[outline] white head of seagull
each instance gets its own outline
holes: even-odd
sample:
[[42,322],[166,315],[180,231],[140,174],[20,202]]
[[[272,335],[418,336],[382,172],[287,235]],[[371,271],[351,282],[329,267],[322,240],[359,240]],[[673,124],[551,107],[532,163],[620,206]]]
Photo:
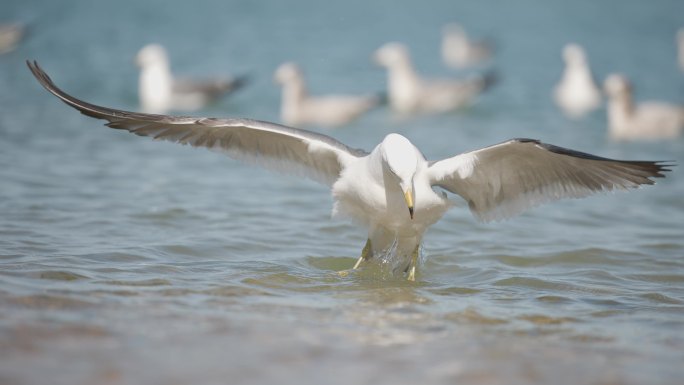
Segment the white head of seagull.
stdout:
[[288,84],[294,81],[301,81],[303,78],[301,71],[295,63],[291,62],[287,62],[280,65],[276,70],[274,75],[274,79],[277,83],[282,84]]
[[618,74],[610,74],[606,79],[604,83],[604,88],[608,96],[613,97],[627,99],[631,100],[631,85],[628,79],[622,75]]
[[402,65],[410,64],[409,54],[405,45],[397,42],[391,42],[385,44],[376,51],[374,57],[377,64],[390,68]]
[[159,66],[168,67],[168,56],[166,51],[161,45],[157,44],[150,44],[143,47],[138,53],[136,57],[136,64],[143,68],[154,66]]
[[586,65],[586,56],[583,49],[579,45],[572,43],[566,45],[563,49],[563,58],[567,65]]
[[[659,162],[611,160],[527,139],[517,139],[436,161],[428,161],[409,140],[398,134],[390,134],[370,152],[351,148],[328,136],[308,131],[255,120],[202,118],[137,113],[97,106],[78,99],[60,90],[35,62],[28,64],[35,77],[51,93],[83,114],[108,121],[107,126],[162,140],[220,150],[232,157],[280,171],[308,176],[330,187],[334,200],[333,212],[347,215],[368,229],[368,238],[355,267],[368,260],[391,261],[392,272],[407,273],[409,279],[414,281],[422,237],[426,230],[435,223],[453,206],[444,193],[438,193],[432,189],[438,187],[464,198],[474,216],[485,221],[509,218],[539,204],[565,198],[580,198],[599,192],[631,188],[654,183],[652,178],[664,176],[670,165]],[[411,215],[415,199],[415,216],[406,215],[406,207]]]
[[396,177],[398,183],[403,193],[411,219],[413,219],[414,211],[414,191],[413,187],[414,177],[417,171],[418,165],[417,149],[408,139],[401,135],[393,133],[386,136],[383,141],[381,147],[381,151],[383,163],[392,176]]

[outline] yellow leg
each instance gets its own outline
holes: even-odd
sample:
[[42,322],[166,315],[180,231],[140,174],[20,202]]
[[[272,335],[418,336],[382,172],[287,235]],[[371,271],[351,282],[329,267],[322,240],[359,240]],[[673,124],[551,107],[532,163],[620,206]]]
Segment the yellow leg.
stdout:
[[412,254],[411,258],[411,262],[409,266],[408,273],[408,278],[406,278],[410,281],[415,281],[415,278],[418,260],[419,252],[419,246],[421,245],[417,245]]
[[372,256],[372,250],[371,243],[370,239],[367,239],[367,241],[362,251],[361,255],[354,266],[353,269],[357,269],[361,264],[362,262],[366,260]]

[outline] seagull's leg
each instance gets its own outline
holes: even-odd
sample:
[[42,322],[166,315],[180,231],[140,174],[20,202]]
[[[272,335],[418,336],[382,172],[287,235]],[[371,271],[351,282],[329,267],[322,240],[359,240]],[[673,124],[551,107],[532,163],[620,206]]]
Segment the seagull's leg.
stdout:
[[408,278],[406,278],[410,281],[415,281],[415,278],[418,260],[419,254],[419,250],[420,244],[417,244],[412,253],[411,258],[411,262],[407,270],[408,272]]
[[358,268],[361,264],[364,261],[369,259],[372,255],[372,248],[370,238],[368,238],[366,243],[359,258],[353,268],[354,270]]

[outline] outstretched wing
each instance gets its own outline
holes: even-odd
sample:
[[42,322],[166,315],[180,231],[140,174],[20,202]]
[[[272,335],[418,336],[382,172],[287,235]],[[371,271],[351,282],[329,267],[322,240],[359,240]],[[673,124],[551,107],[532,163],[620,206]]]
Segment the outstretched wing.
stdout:
[[125,130],[141,136],[149,136],[155,139],[164,140],[222,151],[234,158],[257,164],[273,170],[303,175],[331,186],[338,177],[345,166],[355,158],[367,155],[365,151],[353,149],[334,139],[325,135],[262,121],[246,119],[220,119],[148,114],[125,111],[94,105],[75,98],[58,88],[36,62],[26,62],[33,74],[44,88],[75,109],[88,116],[109,121],[106,125],[112,128]]
[[672,164],[647,161],[624,161],[608,159],[547,144],[531,139],[514,139],[506,142],[432,163],[428,170],[431,184],[445,189],[461,196],[467,201],[473,214],[483,221],[500,220],[516,215],[531,207],[547,202],[567,198],[581,198],[598,192],[632,188],[645,184],[655,184],[651,178],[662,177]]

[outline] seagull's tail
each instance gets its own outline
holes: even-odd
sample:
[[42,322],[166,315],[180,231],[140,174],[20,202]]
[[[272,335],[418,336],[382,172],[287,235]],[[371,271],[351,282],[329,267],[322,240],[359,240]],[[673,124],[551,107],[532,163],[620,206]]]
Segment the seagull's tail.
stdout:
[[377,101],[377,105],[383,106],[388,104],[389,100],[388,93],[385,91],[381,91],[374,93],[374,95]]
[[500,76],[497,71],[493,70],[489,70],[481,76],[481,89],[483,92],[487,90],[496,84],[500,81]]
[[251,81],[251,76],[247,74],[243,74],[236,77],[231,80],[229,86],[230,91],[234,91],[244,87],[245,86]]

